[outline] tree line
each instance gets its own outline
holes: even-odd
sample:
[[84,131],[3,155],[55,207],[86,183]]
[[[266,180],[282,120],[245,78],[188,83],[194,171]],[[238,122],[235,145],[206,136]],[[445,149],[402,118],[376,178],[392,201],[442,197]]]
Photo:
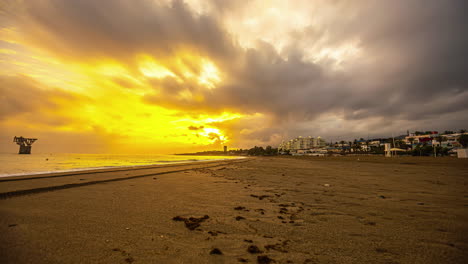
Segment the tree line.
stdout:
[[278,155],[278,148],[274,148],[270,146],[267,146],[266,148],[254,146],[254,147],[250,149],[247,151],[248,155],[253,156],[271,156]]

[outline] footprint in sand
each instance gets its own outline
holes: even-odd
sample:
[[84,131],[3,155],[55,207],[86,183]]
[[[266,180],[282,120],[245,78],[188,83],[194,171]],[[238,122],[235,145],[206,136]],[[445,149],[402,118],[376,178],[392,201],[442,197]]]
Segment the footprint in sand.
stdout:
[[261,208],[260,209],[256,209],[253,211],[258,212],[263,215],[265,214],[265,210]]
[[386,253],[389,251],[387,249],[381,248],[376,248],[376,250],[375,248],[376,252],[381,253]]
[[130,253],[129,253],[124,250],[122,250],[118,248],[114,248],[113,250],[112,248],[112,251],[119,252],[123,255],[121,256],[127,257],[123,260],[125,260],[125,262],[129,263],[133,263],[135,261],[133,257],[132,257]]
[[225,232],[219,231],[208,231],[207,233],[211,235],[212,236],[218,236],[218,234],[227,234]]
[[290,241],[291,240],[286,240],[281,243],[272,244],[264,246],[267,251],[273,250],[284,253],[288,253],[288,250],[285,249],[287,245]]
[[248,252],[252,254],[256,254],[263,253],[263,251],[262,251],[255,245],[250,245],[247,249]]
[[265,256],[258,256],[257,258],[257,262],[260,264],[269,264],[277,261],[275,261],[275,260],[268,257],[269,256],[263,255]]

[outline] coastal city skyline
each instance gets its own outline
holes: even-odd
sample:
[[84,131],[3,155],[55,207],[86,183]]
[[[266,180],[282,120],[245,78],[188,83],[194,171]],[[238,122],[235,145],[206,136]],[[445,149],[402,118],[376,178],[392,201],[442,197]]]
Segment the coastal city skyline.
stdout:
[[408,130],[460,130],[468,125],[468,88],[466,76],[467,19],[462,10],[467,10],[465,1],[312,1],[198,1],[144,0],[134,1],[54,0],[32,1],[6,0],[0,6],[0,148],[4,152],[16,152],[16,145],[11,141],[14,136],[38,138],[34,148],[41,152],[116,153],[171,153],[217,149],[225,145],[243,148],[281,144],[282,140],[303,135],[321,135],[336,141],[359,137],[381,137],[401,134]]

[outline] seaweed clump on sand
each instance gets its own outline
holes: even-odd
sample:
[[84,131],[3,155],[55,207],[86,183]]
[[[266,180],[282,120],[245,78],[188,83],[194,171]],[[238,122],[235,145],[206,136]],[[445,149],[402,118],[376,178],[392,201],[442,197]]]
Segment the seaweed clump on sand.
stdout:
[[257,262],[260,264],[267,264],[275,262],[277,262],[273,259],[272,259],[265,255],[261,256],[258,256],[257,258]]
[[191,217],[187,218],[179,216],[174,217],[172,220],[175,221],[182,221],[184,222],[186,227],[190,230],[194,230],[200,226],[202,222],[210,218],[208,217],[210,216],[206,215],[205,216],[197,218],[198,217]]
[[217,248],[214,248],[214,249],[210,251],[210,255],[223,255],[222,251]]

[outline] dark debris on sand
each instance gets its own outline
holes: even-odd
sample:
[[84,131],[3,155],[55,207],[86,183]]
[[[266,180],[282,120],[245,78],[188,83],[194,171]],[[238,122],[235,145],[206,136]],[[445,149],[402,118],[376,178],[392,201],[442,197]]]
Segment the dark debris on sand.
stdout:
[[258,247],[254,245],[250,245],[247,250],[248,252],[252,254],[256,254],[263,253]]
[[219,231],[208,231],[208,235],[209,234],[212,236],[217,236],[219,234],[227,234],[225,232]]
[[250,196],[256,198],[260,199],[258,200],[263,200],[265,198],[272,197],[269,195],[262,195],[258,196],[260,195],[255,195],[251,194]]
[[223,254],[220,249],[216,248],[214,248],[214,249],[210,251],[210,255],[221,255]]
[[201,223],[207,219],[209,219],[209,217],[210,216],[206,215],[205,216],[197,218],[195,217],[191,217],[187,218],[179,216],[174,217],[172,220],[175,221],[182,221],[184,222],[186,227],[190,230],[194,230],[199,227]]
[[260,264],[269,264],[275,262],[277,262],[273,259],[272,259],[265,255],[261,256],[258,256],[257,258],[257,262]]

